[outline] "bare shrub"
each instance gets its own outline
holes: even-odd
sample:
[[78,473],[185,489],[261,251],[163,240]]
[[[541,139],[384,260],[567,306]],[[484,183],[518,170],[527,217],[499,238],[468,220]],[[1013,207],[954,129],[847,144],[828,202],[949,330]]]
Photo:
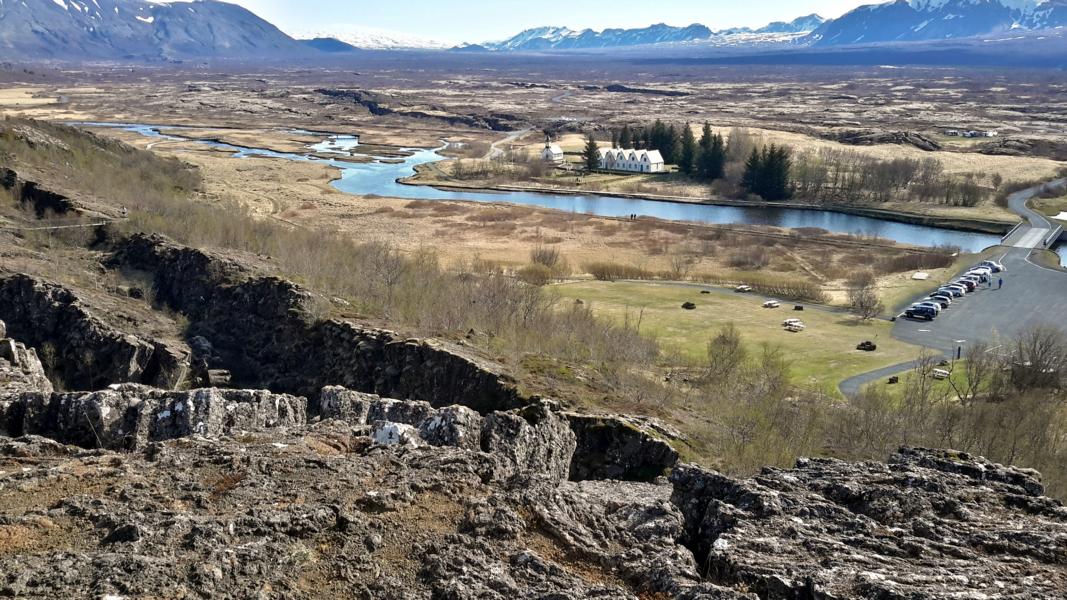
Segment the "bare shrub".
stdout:
[[731,254],[727,260],[728,267],[749,270],[758,270],[770,265],[770,255],[766,248],[759,246],[750,246],[750,247],[740,250]]
[[555,277],[553,270],[549,267],[542,264],[535,263],[528,265],[517,271],[516,275],[521,282],[536,286],[543,286],[552,282]]
[[530,256],[531,262],[544,266],[549,269],[555,268],[560,263],[561,257],[560,249],[543,246],[540,246],[531,250]]
[[596,279],[602,281],[614,281],[626,279],[645,280],[654,279],[654,273],[638,267],[616,263],[604,262],[595,262],[584,265],[584,269]]
[[868,271],[864,271],[853,275],[847,283],[848,295],[848,303],[850,310],[862,320],[871,320],[883,312],[885,308],[879,297],[874,274]]

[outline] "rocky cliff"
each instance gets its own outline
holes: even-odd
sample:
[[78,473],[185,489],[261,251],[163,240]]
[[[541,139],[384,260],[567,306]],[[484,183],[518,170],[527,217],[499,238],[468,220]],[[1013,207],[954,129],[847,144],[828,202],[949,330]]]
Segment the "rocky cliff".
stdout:
[[950,451],[903,449],[884,464],[802,459],[793,469],[767,469],[752,479],[740,479],[691,465],[675,466],[671,446],[646,436],[658,426],[650,421],[568,413],[551,401],[529,399],[519,408],[481,413],[465,406],[385,398],[332,385],[313,399],[261,390],[168,391],[125,383],[98,392],[54,393],[23,344],[0,345],[0,374],[12,364],[2,348],[15,347],[23,377],[0,379],[0,583],[0,595],[17,597],[406,598],[698,599],[769,600],[872,598],[1062,598],[1067,585],[1067,509],[1043,494],[1038,474]]
[[100,389],[114,383],[146,383],[169,389],[179,384],[186,373],[187,352],[182,348],[158,340],[146,339],[118,330],[91,313],[76,293],[60,285],[20,274],[0,275],[0,318],[5,320],[10,334],[41,354],[47,352],[46,360],[54,378],[70,389]]
[[[956,452],[905,448],[882,464],[803,459],[792,469],[767,469],[749,480],[678,463],[678,433],[649,418],[573,413],[551,400],[522,396],[501,366],[444,341],[418,340],[344,321],[314,319],[309,292],[230,260],[153,237],[140,236],[117,243],[109,265],[150,276],[155,301],[187,318],[191,368],[208,374],[232,369],[234,383],[255,388],[174,390],[140,384],[174,372],[157,344],[108,325],[65,287],[19,275],[0,277],[0,315],[11,320],[0,328],[0,595],[13,597],[360,598],[728,599],[732,600],[1062,598],[1067,585],[1067,508],[1044,496],[1039,474]],[[58,382],[85,384],[89,392],[55,392],[47,375]],[[34,345],[48,348],[48,361],[38,360]]]

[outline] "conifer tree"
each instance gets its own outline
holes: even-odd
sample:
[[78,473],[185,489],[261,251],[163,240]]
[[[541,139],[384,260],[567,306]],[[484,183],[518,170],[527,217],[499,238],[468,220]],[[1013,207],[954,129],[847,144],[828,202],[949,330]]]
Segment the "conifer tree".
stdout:
[[591,172],[600,168],[599,153],[599,146],[591,133],[589,134],[582,154],[586,170]]
[[619,136],[618,147],[626,149],[631,148],[634,146],[633,134],[628,124],[624,126]]
[[696,140],[689,122],[683,128],[680,145],[680,154],[677,163],[681,172],[687,175],[692,175],[696,166],[697,152]]
[[745,191],[750,194],[759,194],[759,183],[762,177],[763,165],[763,155],[758,148],[753,147],[752,151],[748,159],[746,160],[745,167],[740,184]]

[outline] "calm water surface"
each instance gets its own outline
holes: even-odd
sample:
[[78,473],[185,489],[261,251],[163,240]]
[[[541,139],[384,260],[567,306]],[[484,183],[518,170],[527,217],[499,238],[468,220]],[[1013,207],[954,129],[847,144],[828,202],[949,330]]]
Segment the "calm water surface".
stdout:
[[[407,149],[413,154],[394,164],[377,159],[369,163],[354,163],[299,154],[238,146],[212,141],[192,140],[230,151],[238,158],[252,156],[327,163],[341,170],[341,177],[332,184],[340,191],[357,195],[376,195],[408,199],[486,202],[504,202],[600,216],[623,217],[632,214],[670,220],[689,221],[712,224],[741,224],[766,225],[789,228],[818,228],[832,232],[880,238],[918,246],[955,246],[966,252],[976,252],[999,243],[999,236],[902,223],[829,211],[780,208],[714,206],[590,195],[574,195],[527,192],[459,192],[424,186],[410,186],[397,183],[397,179],[412,176],[416,165],[442,160],[436,149]],[[75,123],[82,126],[115,127],[153,138],[188,141],[188,138],[164,133],[168,131],[181,132],[182,127],[105,123]],[[324,142],[309,146],[309,152],[353,155],[358,148],[358,136],[325,136]]]

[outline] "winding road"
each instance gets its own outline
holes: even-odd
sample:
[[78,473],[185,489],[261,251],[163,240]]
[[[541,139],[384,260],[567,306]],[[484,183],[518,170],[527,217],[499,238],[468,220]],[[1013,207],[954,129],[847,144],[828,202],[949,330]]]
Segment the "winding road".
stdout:
[[[1026,205],[1042,189],[1038,186],[1012,195],[1009,199],[1009,207],[1025,220],[1002,241],[1003,256],[1001,261],[1007,270],[995,277],[1004,279],[1003,290],[996,285],[979,289],[956,301],[933,322],[898,319],[893,329],[892,337],[951,356],[975,340],[992,341],[998,338],[1007,340],[1034,326],[1044,324],[1067,325],[1067,271],[1045,267],[1032,262],[1030,256],[1036,248],[1052,247],[1051,236],[1058,235],[1060,226]],[[856,395],[865,385],[912,368],[915,363],[904,363],[848,379],[839,385],[842,393],[850,397]]]

